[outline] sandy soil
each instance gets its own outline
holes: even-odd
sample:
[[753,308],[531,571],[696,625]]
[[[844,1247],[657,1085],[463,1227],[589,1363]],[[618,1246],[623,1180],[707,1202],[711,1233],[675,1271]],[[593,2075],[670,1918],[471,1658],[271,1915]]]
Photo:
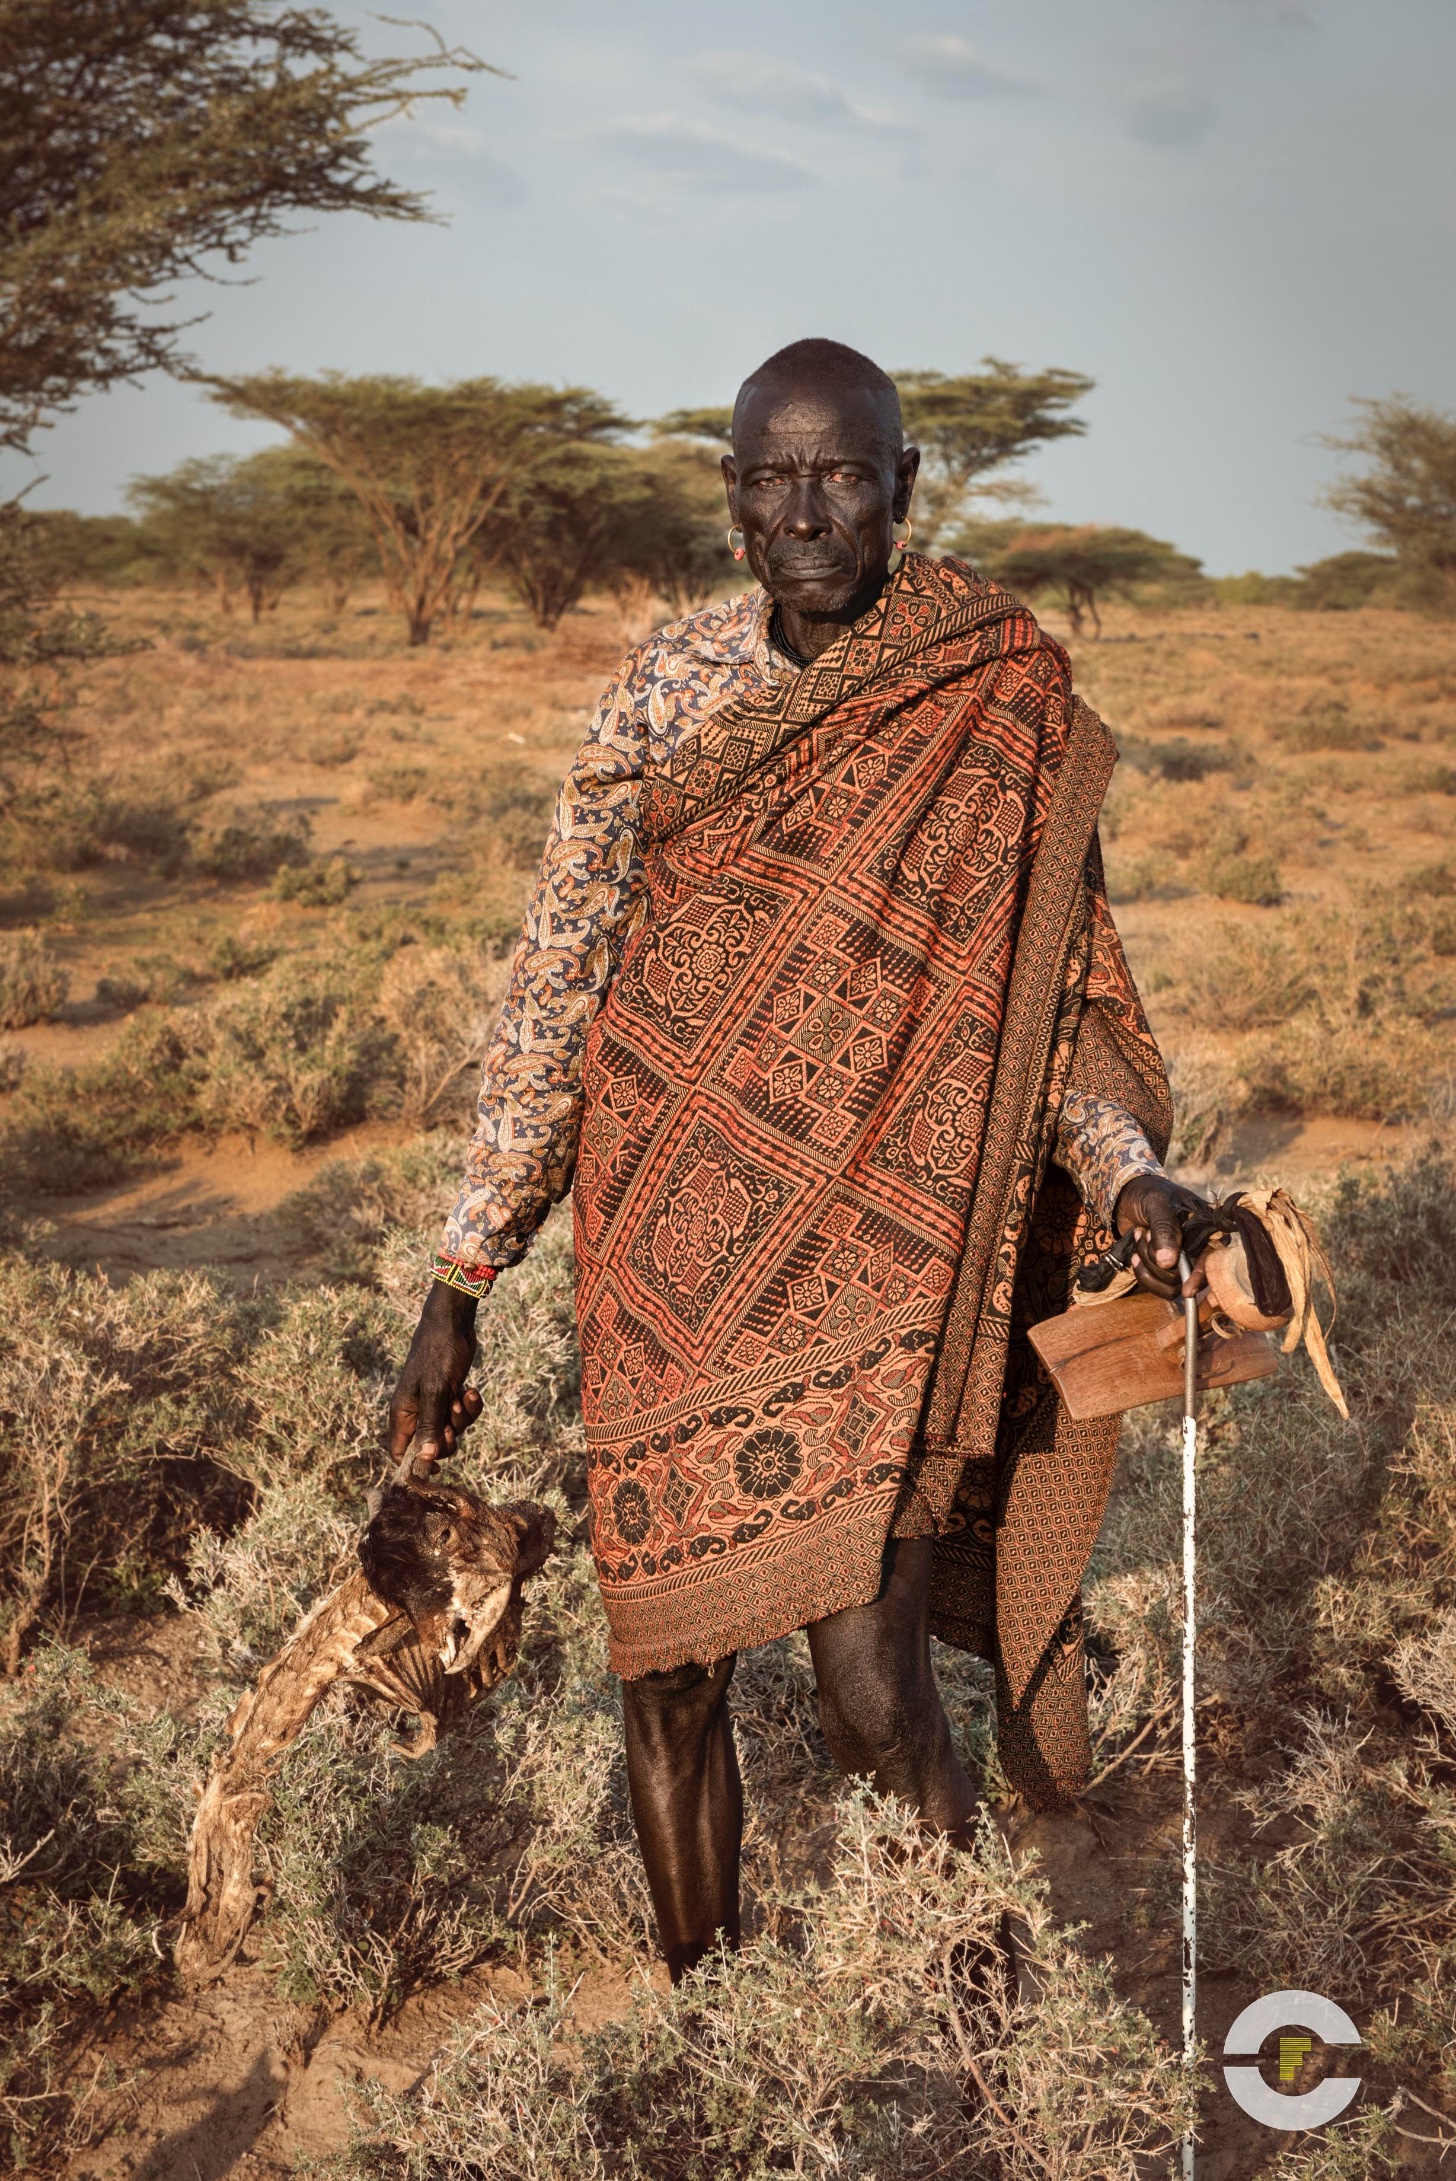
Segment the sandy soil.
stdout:
[[40,1199],[52,1230],[42,1242],[53,1256],[119,1281],[151,1269],[210,1269],[237,1286],[285,1278],[300,1271],[306,1258],[298,1243],[273,1216],[279,1206],[333,1160],[352,1157],[401,1140],[404,1132],[388,1123],[367,1123],[296,1151],[258,1136],[228,1135],[184,1141],[152,1172],[91,1194]]

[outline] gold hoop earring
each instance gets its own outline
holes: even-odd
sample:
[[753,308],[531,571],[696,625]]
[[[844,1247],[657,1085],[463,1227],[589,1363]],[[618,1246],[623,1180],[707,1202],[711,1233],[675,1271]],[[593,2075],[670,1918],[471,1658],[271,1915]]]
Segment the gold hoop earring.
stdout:
[[892,524],[892,550],[888,563],[888,572],[893,575],[902,566],[912,533],[912,524],[908,518]]
[[746,548],[743,530],[736,526],[729,528],[726,534],[728,546],[735,560],[741,562],[745,556]]

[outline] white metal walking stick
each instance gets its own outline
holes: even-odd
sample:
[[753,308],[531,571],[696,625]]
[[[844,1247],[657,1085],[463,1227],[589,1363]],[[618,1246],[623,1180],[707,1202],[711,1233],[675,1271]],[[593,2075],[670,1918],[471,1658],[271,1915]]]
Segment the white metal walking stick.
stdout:
[[[1197,1387],[1199,1317],[1197,1296],[1184,1296],[1185,1337],[1182,1440],[1183,1613],[1182,1662],[1183,1855],[1182,1878],[1182,2029],[1184,2065],[1191,2073],[1195,2056],[1197,1967],[1195,1663]],[[1194,2136],[1191,2127],[1182,2139],[1181,2152],[1183,2181],[1193,2181],[1195,2166]],[[1192,1275],[1186,1253],[1180,1253],[1179,1270],[1185,1285]]]

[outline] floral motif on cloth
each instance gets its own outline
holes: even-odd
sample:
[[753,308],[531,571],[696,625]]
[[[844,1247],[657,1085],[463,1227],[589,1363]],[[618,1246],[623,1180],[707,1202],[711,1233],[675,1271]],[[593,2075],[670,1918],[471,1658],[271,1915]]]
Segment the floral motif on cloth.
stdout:
[[[477,1127],[468,1152],[464,1181],[447,1223],[440,1266],[501,1269],[521,1258],[548,1211],[570,1189],[583,1123],[581,1071],[588,1033],[647,905],[642,837],[642,788],[725,702],[764,692],[799,671],[770,642],[771,599],[759,590],[710,606],[657,633],[628,656],[600,701],[584,742],[562,786],[499,1022],[483,1067]],[[1111,1100],[1071,1099],[1063,1113],[1054,1155],[1106,1222],[1122,1186],[1137,1173],[1163,1170],[1138,1123]],[[711,965],[712,934],[693,939],[698,976]],[[469,1291],[462,1279],[443,1270],[436,1274]]]
[[1101,723],[1072,697],[1068,659],[1020,604],[958,563],[909,554],[874,608],[801,672],[772,654],[762,595],[711,608],[641,647],[608,692],[564,790],[484,1079],[479,1124],[443,1255],[470,1268],[519,1258],[550,1203],[572,1185],[592,1536],[616,1669],[628,1677],[753,1645],[876,1595],[888,1535],[934,1535],[933,1626],[994,1658],[1007,1767],[1034,1801],[1056,1801],[1086,1776],[1079,1586],[1105,1502],[1117,1423],[1071,1426],[1025,1340],[1026,1324],[1065,1304],[1075,1261],[1104,1244],[1115,1189],[1156,1163],[1169,1126],[1167,1087],[1107,906],[1094,822],[1115,754]]
[[[956,564],[909,556],[875,609],[800,675],[724,702],[645,773],[638,825],[648,911],[636,926],[589,1032],[583,1071],[586,1115],[573,1196],[593,1540],[617,1670],[630,1676],[758,1643],[876,1594],[884,1545],[910,1488],[941,1533],[957,1524],[957,1473],[997,1459],[1017,1275],[1067,1094],[1109,1097],[1106,1072],[1076,1068],[1085,1016],[1129,1059],[1123,1108],[1147,1131],[1162,1111],[1164,1081],[1106,906],[1089,814],[1063,881],[1066,905],[1043,958],[1028,961],[1023,939],[1031,883],[1074,716],[1067,659],[1018,603]],[[923,1440],[928,1388],[963,1263],[986,1155],[996,1176],[965,1382],[939,1442]],[[996,1122],[1010,998],[1045,1024],[1036,1075]],[[983,1414],[973,1358],[980,1356],[999,1390]],[[1066,1619],[1075,1573],[1045,1631]]]

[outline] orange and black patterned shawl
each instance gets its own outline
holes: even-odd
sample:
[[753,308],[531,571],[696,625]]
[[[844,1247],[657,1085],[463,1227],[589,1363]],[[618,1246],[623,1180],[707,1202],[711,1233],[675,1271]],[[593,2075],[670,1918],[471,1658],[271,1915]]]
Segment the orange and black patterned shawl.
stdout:
[[716,712],[643,793],[650,913],[629,947],[586,1048],[584,1124],[574,1197],[593,1538],[617,1670],[628,1677],[753,1645],[877,1594],[888,1535],[936,1535],[935,1630],[998,1661],[1003,1761],[1037,1801],[1072,1791],[1086,1765],[1078,1590],[1105,1503],[1116,1426],[1069,1424],[1022,1337],[1025,1324],[1065,1303],[1073,1252],[1096,1245],[1070,1182],[1046,1162],[1063,1099],[1073,1086],[1115,1098],[1165,1140],[1167,1085],[1105,905],[1094,825],[1115,753],[1100,722],[1071,696],[1068,662],[1020,604],[958,563],[910,555],[873,610],[800,674]]

